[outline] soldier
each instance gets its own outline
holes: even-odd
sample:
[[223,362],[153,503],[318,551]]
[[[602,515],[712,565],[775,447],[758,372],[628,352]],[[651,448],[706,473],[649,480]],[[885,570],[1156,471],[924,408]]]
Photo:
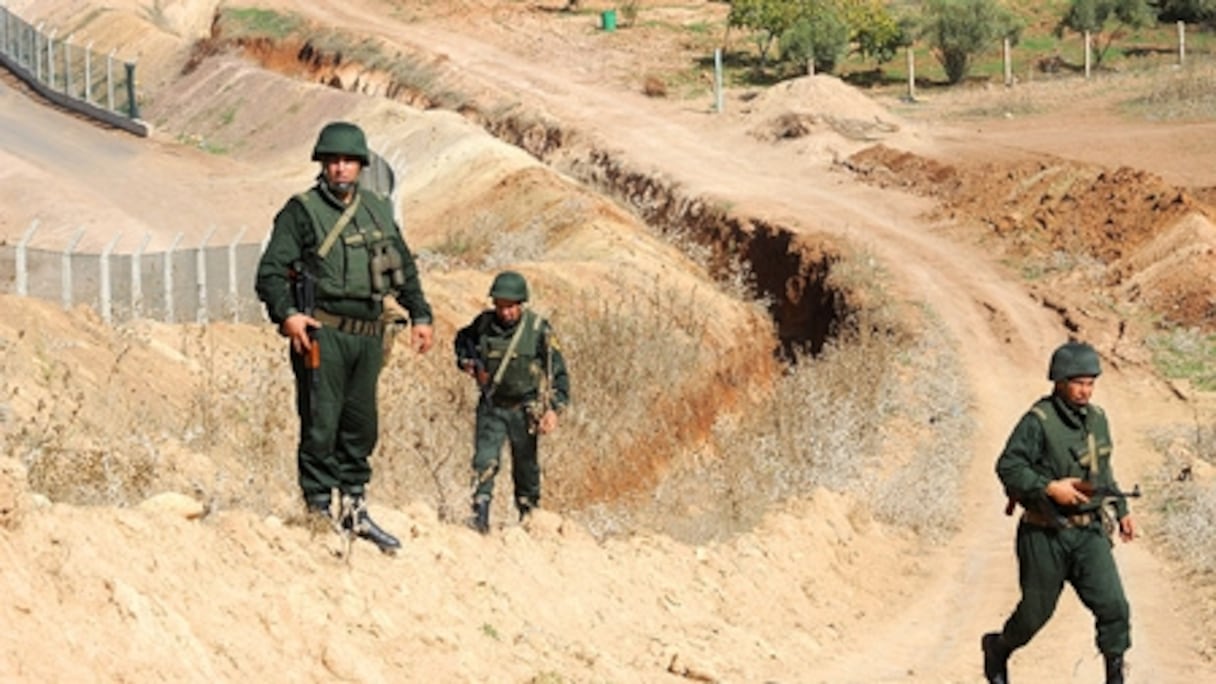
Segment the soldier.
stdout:
[[527,308],[528,290],[524,277],[517,272],[503,271],[495,277],[489,292],[494,307],[482,312],[456,334],[455,345],[457,367],[474,377],[482,391],[477,408],[475,432],[473,515],[474,528],[485,535],[489,530],[489,513],[495,477],[500,467],[500,455],[505,441],[510,443],[515,501],[522,522],[539,504],[541,471],[538,460],[538,436],[556,430],[559,412],[569,403],[569,382],[565,363],[552,328],[542,316]]
[[[258,266],[256,288],[270,318],[290,341],[300,429],[297,456],[299,482],[308,511],[337,523],[343,531],[371,541],[388,554],[400,548],[400,542],[369,518],[365,495],[371,472],[369,458],[378,440],[377,381],[382,366],[383,298],[391,293],[409,313],[412,345],[421,354],[432,346],[432,312],[422,290],[415,262],[393,217],[393,208],[386,198],[360,186],[360,173],[370,159],[364,132],[355,124],[334,121],[321,129],[311,159],[321,163],[316,186],[291,198],[275,217],[273,231]],[[334,490],[341,496],[337,512],[332,509]]]
[[[1105,412],[1090,401],[1100,369],[1098,353],[1087,343],[1069,342],[1056,349],[1050,360],[1048,377],[1054,384],[1053,394],[1039,399],[1017,424],[995,466],[1007,494],[1025,507],[1016,535],[1021,600],[1001,631],[985,634],[981,639],[985,676],[991,684],[1008,684],[1007,663],[1010,653],[1028,643],[1052,615],[1065,581],[1069,582],[1095,618],[1097,648],[1104,654],[1107,684],[1123,684],[1123,655],[1130,645],[1130,610],[1111,550],[1115,525],[1124,543],[1135,538],[1135,527],[1124,496],[1109,498],[1101,492],[1119,492],[1111,466],[1112,442]],[[1105,503],[1106,499],[1114,502],[1113,518]]]

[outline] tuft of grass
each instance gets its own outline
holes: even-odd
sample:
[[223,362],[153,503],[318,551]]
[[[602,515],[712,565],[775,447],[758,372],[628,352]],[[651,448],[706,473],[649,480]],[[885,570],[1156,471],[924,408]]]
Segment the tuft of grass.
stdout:
[[1154,364],[1161,373],[1168,378],[1186,380],[1198,389],[1207,391],[1216,390],[1216,334],[1208,333],[1198,329],[1176,327],[1150,335],[1146,340],[1146,344],[1151,352]]
[[1176,70],[1172,73],[1152,80],[1147,93],[1125,102],[1124,110],[1147,119],[1163,121],[1210,120],[1216,116],[1216,68],[1210,65],[1196,65]]
[[219,24],[223,37],[235,40],[251,38],[267,38],[278,40],[301,34],[307,24],[303,18],[294,14],[286,14],[262,8],[240,7],[225,7],[220,10]]

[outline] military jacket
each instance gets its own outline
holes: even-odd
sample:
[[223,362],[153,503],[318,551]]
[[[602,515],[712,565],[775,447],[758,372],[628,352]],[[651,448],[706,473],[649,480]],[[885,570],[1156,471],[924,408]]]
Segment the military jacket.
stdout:
[[[258,266],[256,288],[271,320],[277,324],[297,312],[288,275],[294,264],[300,260],[317,275],[317,306],[336,315],[375,321],[382,313],[382,295],[391,293],[409,313],[412,324],[430,324],[432,313],[423,293],[414,259],[392,217],[392,208],[387,199],[369,190],[358,188],[359,206],[325,255],[319,254],[320,247],[347,208],[319,181],[313,188],[290,199],[275,217],[273,231]],[[374,250],[392,249],[401,262],[395,278],[382,273],[377,277],[372,268]]]
[[[996,464],[996,471],[1008,494],[1018,499],[1029,508],[1051,503],[1044,490],[1050,481],[1075,476],[1099,486],[1117,487],[1111,464],[1113,446],[1105,411],[1093,404],[1077,408],[1055,394],[1039,399],[1021,419],[1011,434]],[[1062,509],[1062,513],[1069,514],[1096,510],[1101,504],[1101,500],[1093,499],[1087,504]],[[1115,499],[1118,518],[1126,517],[1128,510],[1126,500]]]
[[[499,320],[494,310],[483,311],[467,326],[458,331],[455,341],[457,365],[462,367],[465,360],[479,360],[491,378],[496,376],[503,363],[507,365],[498,384],[494,387],[493,396],[496,401],[510,402],[531,400],[536,397],[547,374],[551,377],[552,392],[549,407],[559,411],[568,404],[570,399],[569,379],[564,358],[548,320],[526,308],[515,325],[506,325]],[[518,329],[520,337],[508,360],[507,352]]]

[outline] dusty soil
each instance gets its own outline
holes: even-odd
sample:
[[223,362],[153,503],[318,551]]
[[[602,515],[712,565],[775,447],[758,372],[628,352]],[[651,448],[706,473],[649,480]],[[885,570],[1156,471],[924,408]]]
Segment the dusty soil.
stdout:
[[[1094,342],[1108,363],[1097,397],[1113,417],[1121,480],[1144,481],[1161,466],[1146,440],[1156,426],[1210,419],[1210,399],[1152,375],[1142,341],[1152,316],[1210,327],[1214,297],[1211,188],[1216,187],[1216,124],[1159,125],[1107,115],[1076,117],[1084,102],[1041,114],[968,120],[953,115],[984,93],[933,94],[917,109],[886,96],[865,96],[824,75],[762,91],[730,91],[725,112],[713,115],[710,95],[646,97],[644,79],[689,56],[659,25],[598,32],[596,4],[580,15],[557,11],[563,3],[476,2],[396,4],[359,0],[328,6],[285,0],[252,4],[287,9],[428,60],[467,103],[460,114],[419,112],[383,96],[392,84],[349,63],[287,61],[295,46],[212,46],[201,61],[191,42],[206,35],[215,2],[166,2],[153,22],[137,3],[115,2],[105,21],[141,53],[155,138],[139,142],[56,117],[7,87],[0,89],[5,238],[40,217],[51,239],[77,216],[90,216],[90,239],[102,243],[129,221],[167,241],[172,223],[248,224],[257,239],[280,200],[308,180],[311,133],[330,118],[354,118],[405,168],[399,206],[422,245],[478,218],[478,204],[505,192],[494,179],[540,163],[477,133],[499,107],[516,105],[541,127],[531,149],[576,179],[591,175],[583,164],[592,149],[683,193],[795,232],[862,246],[887,267],[900,293],[931,308],[955,342],[973,392],[973,464],[960,491],[946,492],[965,513],[961,531],[935,546],[869,520],[858,502],[822,490],[769,515],[755,531],[725,543],[694,547],[646,533],[603,544],[556,513],[545,512],[531,531],[513,527],[487,540],[438,519],[425,504],[375,511],[387,525],[408,532],[407,550],[395,560],[360,552],[349,565],[335,561],[316,537],[284,522],[289,491],[277,517],[233,509],[209,514],[156,500],[135,508],[77,507],[32,496],[12,458],[0,459],[0,539],[5,557],[0,677],[18,681],[125,680],[602,681],[978,682],[978,635],[999,625],[1016,600],[1012,520],[1003,516],[991,465],[1012,423],[1045,387],[1044,368],[1049,351],[1072,334]],[[1143,539],[1116,551],[1135,612],[1130,682],[1200,682],[1216,674],[1204,618],[1212,604],[1153,543],[1152,519],[1145,517]],[[606,201],[601,224],[573,228],[551,265],[533,271],[555,291],[574,281],[641,285],[679,260],[627,228],[629,216]],[[1098,681],[1100,668],[1085,610],[1067,592],[1051,625],[1012,662],[1017,678],[1029,681]],[[4,346],[35,357],[50,339],[89,368],[90,341],[105,335],[87,315],[65,316],[51,305],[5,298]],[[173,353],[175,331],[150,325],[147,366],[160,410],[170,410],[183,359]],[[449,326],[476,304],[486,276],[438,273],[427,283]],[[725,3],[642,4],[643,16],[686,24],[722,15]],[[12,2],[21,16],[66,23],[77,2]],[[5,364],[6,382],[31,389],[41,366],[34,361]],[[723,320],[722,339],[739,338],[746,319],[736,311]],[[1057,258],[1067,264],[1033,280],[1018,272]],[[235,345],[266,339],[262,330],[233,330]],[[1059,84],[1027,84],[1044,99],[1059,98]],[[340,84],[363,95],[306,85],[297,78]],[[198,139],[232,150],[227,156],[202,153]],[[134,181],[156,202],[130,197]],[[15,398],[5,412],[30,408]]]

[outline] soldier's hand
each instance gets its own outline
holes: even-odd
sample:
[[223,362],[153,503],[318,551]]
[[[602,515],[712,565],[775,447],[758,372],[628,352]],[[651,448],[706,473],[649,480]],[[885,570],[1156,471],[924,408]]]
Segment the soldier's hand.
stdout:
[[543,435],[551,432],[557,428],[558,424],[558,417],[557,412],[549,408],[541,418],[538,424],[538,432]]
[[1050,481],[1045,490],[1049,498],[1060,506],[1074,506],[1086,503],[1090,500],[1083,490],[1083,481],[1079,478],[1074,477]]
[[309,335],[310,329],[316,329],[321,327],[321,323],[312,317],[302,313],[296,313],[287,317],[280,326],[280,333],[290,339],[293,351],[302,355],[311,348],[312,341]]
[[1128,515],[1119,520],[1119,528],[1120,538],[1125,542],[1131,542],[1136,536],[1136,527],[1133,518],[1129,515]]
[[417,324],[412,327],[411,334],[411,344],[415,351],[419,353],[426,353],[433,346],[433,329],[431,325],[425,324]]

